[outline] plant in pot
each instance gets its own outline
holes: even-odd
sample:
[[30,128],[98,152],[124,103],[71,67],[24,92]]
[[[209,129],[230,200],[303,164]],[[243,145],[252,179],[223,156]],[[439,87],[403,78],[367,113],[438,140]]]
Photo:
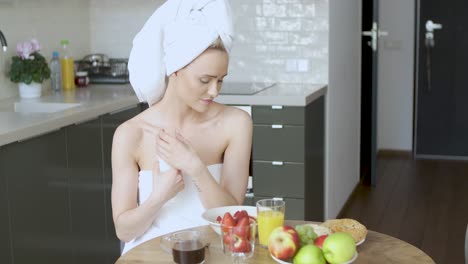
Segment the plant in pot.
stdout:
[[35,39],[32,40],[18,43],[16,49],[16,55],[12,57],[12,62],[9,77],[12,82],[19,84],[19,90],[21,98],[36,98],[41,96],[42,86],[42,82],[50,78],[50,69],[46,60],[39,52],[41,48],[40,43]]

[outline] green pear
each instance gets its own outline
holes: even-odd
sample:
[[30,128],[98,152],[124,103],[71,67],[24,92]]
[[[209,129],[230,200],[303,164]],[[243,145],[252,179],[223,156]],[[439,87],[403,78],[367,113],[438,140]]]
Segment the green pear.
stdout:
[[302,247],[299,250],[295,256],[293,260],[293,264],[325,264],[326,262],[321,249],[314,245],[310,244]]

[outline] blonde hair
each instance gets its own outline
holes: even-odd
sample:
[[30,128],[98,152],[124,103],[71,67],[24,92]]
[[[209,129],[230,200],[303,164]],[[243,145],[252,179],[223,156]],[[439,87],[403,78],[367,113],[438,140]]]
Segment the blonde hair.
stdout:
[[209,49],[215,49],[223,51],[227,52],[225,51],[227,51],[225,47],[223,42],[219,36],[208,48]]

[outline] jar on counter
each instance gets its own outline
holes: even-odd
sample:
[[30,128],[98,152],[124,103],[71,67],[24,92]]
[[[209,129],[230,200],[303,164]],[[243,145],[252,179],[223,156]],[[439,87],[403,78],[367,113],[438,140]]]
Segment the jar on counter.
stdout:
[[89,81],[88,73],[85,71],[78,71],[80,72],[76,72],[75,81],[75,85],[80,88],[82,87],[86,87],[89,83],[90,79]]

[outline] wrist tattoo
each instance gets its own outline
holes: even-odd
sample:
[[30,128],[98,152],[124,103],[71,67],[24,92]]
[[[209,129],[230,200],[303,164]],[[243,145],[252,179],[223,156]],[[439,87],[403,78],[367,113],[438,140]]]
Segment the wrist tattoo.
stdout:
[[201,193],[202,191],[197,182],[193,180],[194,181],[192,181],[198,192]]

